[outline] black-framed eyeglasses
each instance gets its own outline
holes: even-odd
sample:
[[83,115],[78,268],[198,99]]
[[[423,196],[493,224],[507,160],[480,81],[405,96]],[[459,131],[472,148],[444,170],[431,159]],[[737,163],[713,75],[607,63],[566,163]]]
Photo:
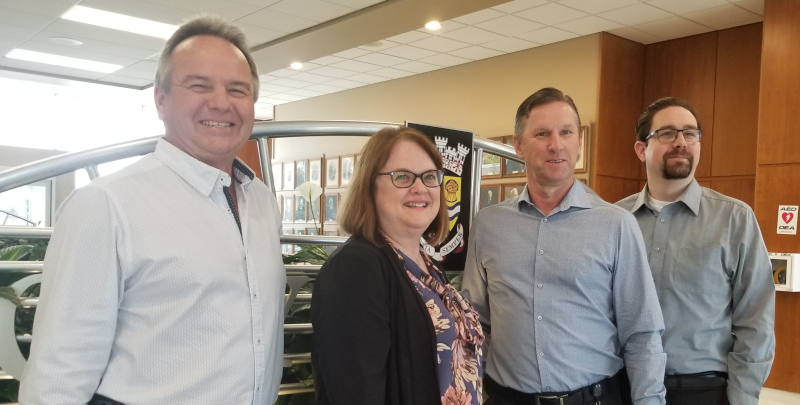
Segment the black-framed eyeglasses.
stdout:
[[645,142],[655,135],[659,142],[666,143],[674,142],[677,139],[678,133],[682,133],[687,144],[692,144],[700,141],[702,134],[702,130],[690,128],[691,129],[662,129],[656,130],[648,134],[644,141]]
[[398,188],[408,188],[413,185],[417,178],[420,178],[422,182],[426,187],[433,188],[440,186],[442,184],[444,171],[442,170],[432,170],[417,174],[409,171],[397,170],[398,171],[393,171],[381,173],[376,173],[380,175],[389,175],[394,186]]

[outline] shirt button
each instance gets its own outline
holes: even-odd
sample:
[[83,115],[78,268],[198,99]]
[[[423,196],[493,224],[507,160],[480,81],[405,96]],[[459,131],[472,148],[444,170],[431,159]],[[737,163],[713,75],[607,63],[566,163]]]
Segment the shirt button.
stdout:
[[660,219],[660,222],[663,223],[665,222],[665,219],[661,218],[663,219]]
[[543,351],[542,353],[541,351],[539,354],[540,357],[543,357],[544,355]]
[[261,339],[257,339],[257,342],[260,346],[261,340]]
[[542,320],[542,316],[537,316],[538,321],[539,320]]
[[551,391],[551,387],[550,386],[546,386],[545,389],[547,391]]
[[660,250],[660,248],[656,247],[655,250],[657,252],[661,251]]
[[543,286],[543,284],[538,284],[537,286],[538,288],[542,288]]
[[548,221],[547,218],[544,218],[543,221],[544,222],[546,223]]
[[544,250],[540,250],[539,253],[540,254],[544,254]]

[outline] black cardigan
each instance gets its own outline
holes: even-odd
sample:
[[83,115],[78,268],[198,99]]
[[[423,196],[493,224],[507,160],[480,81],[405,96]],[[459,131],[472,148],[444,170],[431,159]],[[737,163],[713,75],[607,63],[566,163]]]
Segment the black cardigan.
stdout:
[[406,274],[404,264],[390,246],[376,247],[362,238],[353,236],[335,252],[322,267],[316,280],[312,296],[311,317],[314,333],[311,353],[317,404],[412,405],[441,405],[436,365],[437,359],[435,331],[427,308]]

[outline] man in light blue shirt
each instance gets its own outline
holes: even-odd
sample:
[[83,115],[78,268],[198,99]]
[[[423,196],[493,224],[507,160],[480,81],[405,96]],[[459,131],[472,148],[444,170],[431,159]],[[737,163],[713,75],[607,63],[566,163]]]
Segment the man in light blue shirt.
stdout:
[[516,115],[514,143],[517,154],[525,160],[527,185],[519,196],[481,210],[473,222],[464,279],[464,292],[481,316],[481,321],[490,338],[484,383],[489,396],[488,405],[525,404],[621,404],[620,371],[625,361],[631,384],[631,396],[636,404],[664,404],[663,380],[665,357],[661,344],[663,321],[644,251],[644,244],[634,218],[628,213],[587,192],[573,176],[583,138],[578,112],[572,99],[556,89],[544,88],[533,94],[520,105]]
[[774,356],[774,287],[768,254],[752,209],[744,203],[698,185],[694,177],[700,156],[702,131],[695,110],[683,100],[668,97],[656,101],[646,108],[637,124],[636,154],[645,165],[648,181],[643,190],[618,202],[619,206],[633,213],[639,224],[647,247],[648,257],[666,324],[663,345],[668,356],[666,370],[667,403],[677,405],[757,405],[761,388],[769,373]]

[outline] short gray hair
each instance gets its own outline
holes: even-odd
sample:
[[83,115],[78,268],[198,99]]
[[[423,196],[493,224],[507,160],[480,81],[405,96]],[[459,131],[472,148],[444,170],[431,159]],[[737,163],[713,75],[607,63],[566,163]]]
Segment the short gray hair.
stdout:
[[217,37],[228,41],[242,52],[249,66],[253,81],[253,94],[254,102],[258,100],[259,90],[259,79],[257,67],[247,46],[245,35],[241,30],[220,17],[209,15],[201,15],[193,18],[180,26],[172,36],[167,40],[159,58],[155,81],[155,86],[167,93],[170,88],[169,77],[171,73],[171,57],[174,50],[180,43],[193,36],[204,35]]

